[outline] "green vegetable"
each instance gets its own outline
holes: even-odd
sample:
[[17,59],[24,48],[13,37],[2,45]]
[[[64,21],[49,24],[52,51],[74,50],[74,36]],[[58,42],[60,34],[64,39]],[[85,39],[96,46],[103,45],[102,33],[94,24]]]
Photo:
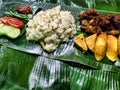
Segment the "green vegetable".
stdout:
[[6,16],[15,17],[20,19],[24,21],[25,22],[29,21],[28,20],[28,16],[25,14],[19,14],[11,11],[9,12],[4,12],[4,13]]
[[27,24],[24,24],[24,27],[20,30],[20,34],[19,37],[23,36],[26,30]]
[[20,29],[16,28],[13,27],[8,25],[0,24],[0,36],[4,36],[4,35],[9,37],[10,38],[14,39],[18,37],[20,34]]

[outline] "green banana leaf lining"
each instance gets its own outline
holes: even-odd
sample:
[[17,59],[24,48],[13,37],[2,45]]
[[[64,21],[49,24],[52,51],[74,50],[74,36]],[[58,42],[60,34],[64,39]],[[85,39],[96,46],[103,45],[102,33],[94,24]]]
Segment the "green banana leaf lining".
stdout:
[[[118,61],[115,65],[107,60],[107,59],[103,60],[103,62],[96,62],[94,58],[91,54],[88,53],[87,56],[89,56],[89,59],[78,50],[74,45],[71,39],[68,44],[61,44],[59,48],[54,53],[50,54],[47,54],[49,53],[43,51],[39,44],[35,44],[35,42],[26,42],[24,35],[22,38],[14,40],[9,40],[5,38],[4,37],[0,39],[0,45],[1,43],[0,50],[0,90],[52,90],[62,90],[60,89],[67,90],[111,90],[111,89],[115,90],[119,90],[120,88],[120,79],[119,68],[115,66],[119,66],[119,59]],[[33,7],[34,11],[41,5],[42,8],[46,8],[47,9],[55,6],[57,6],[53,4],[39,3],[26,2],[24,3],[19,2],[15,2],[10,4],[7,3],[2,5],[0,11],[3,12],[4,9],[6,11],[11,10],[15,11],[14,10],[13,8],[17,5],[29,5]],[[68,6],[62,6],[63,11],[64,10],[71,10],[76,20],[78,15],[81,11],[82,11],[86,9],[86,8],[79,7],[81,8],[76,8],[74,7],[72,8]],[[91,63],[90,67],[83,66],[85,65],[89,66]],[[117,12],[109,12],[112,13],[119,13]],[[4,15],[2,13],[1,12],[0,16]],[[103,9],[103,11],[99,10],[104,13]],[[67,50],[64,49],[67,48]],[[89,61],[92,60],[94,61]]]

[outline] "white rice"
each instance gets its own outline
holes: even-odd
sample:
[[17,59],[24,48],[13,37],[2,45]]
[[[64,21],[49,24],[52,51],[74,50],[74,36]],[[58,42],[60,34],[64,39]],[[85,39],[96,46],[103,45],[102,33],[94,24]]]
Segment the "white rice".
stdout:
[[31,21],[30,19],[27,25],[28,25],[28,27],[26,31],[26,39],[29,40],[33,40],[37,41],[41,40],[41,41],[45,42],[45,46],[44,49],[50,52],[50,51],[54,51],[58,46],[60,42],[68,42],[69,40],[69,38],[73,37],[76,33],[76,27],[74,18],[70,12],[68,11],[60,11],[61,7],[62,6],[59,6],[55,7],[51,9],[49,9],[45,11],[41,11],[36,14]]

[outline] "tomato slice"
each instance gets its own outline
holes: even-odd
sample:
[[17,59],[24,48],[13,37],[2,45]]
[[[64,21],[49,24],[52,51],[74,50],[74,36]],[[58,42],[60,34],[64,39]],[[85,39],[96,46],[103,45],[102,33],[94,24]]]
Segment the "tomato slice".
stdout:
[[0,19],[0,23],[2,23],[1,17]]
[[20,28],[20,29],[24,27],[24,23],[20,20],[16,18],[9,18],[8,20],[8,24],[14,27],[19,28]]
[[15,27],[20,29],[24,27],[24,23],[20,20],[19,19],[6,16],[1,18],[0,19],[0,23],[2,23]]
[[12,17],[8,17],[6,16],[1,18],[2,23],[7,24],[8,24],[8,20]]

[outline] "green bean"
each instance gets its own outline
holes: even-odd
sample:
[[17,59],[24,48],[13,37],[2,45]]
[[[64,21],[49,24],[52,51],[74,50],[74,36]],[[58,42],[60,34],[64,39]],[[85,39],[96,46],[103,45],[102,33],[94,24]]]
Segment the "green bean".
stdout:
[[15,13],[11,11],[9,12],[5,12],[3,13],[7,16],[16,17],[25,21],[25,22],[28,21],[28,16],[26,15]]

